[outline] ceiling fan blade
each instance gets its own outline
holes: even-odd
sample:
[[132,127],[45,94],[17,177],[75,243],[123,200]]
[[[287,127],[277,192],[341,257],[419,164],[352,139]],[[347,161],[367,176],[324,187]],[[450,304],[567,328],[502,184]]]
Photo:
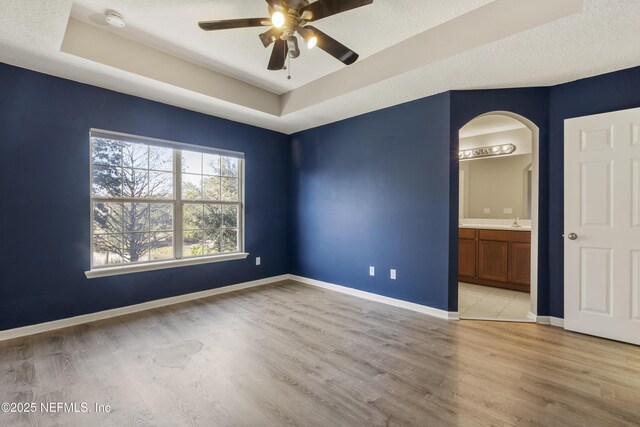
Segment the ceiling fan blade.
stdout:
[[307,25],[304,28],[311,30],[317,39],[317,47],[323,50],[342,62],[347,65],[351,65],[358,59],[359,55],[339,42],[312,26]]
[[205,31],[222,30],[239,28],[256,27],[266,26],[271,25],[270,18],[256,18],[238,19],[224,20],[202,21],[198,23],[199,27]]
[[275,8],[279,8],[284,7],[282,0],[266,0],[266,1],[270,7]]
[[284,13],[288,10],[287,9],[286,5],[284,4],[282,0],[267,0],[265,1],[269,4],[268,5],[269,14],[272,15],[276,10]]
[[259,36],[265,48],[266,48],[270,45],[275,41],[273,38],[278,39],[281,33],[280,29],[272,28],[271,29],[265,32],[260,34]]
[[310,12],[311,16],[307,21],[316,21],[332,15],[344,12],[349,10],[367,5],[372,4],[374,0],[318,0],[300,9],[301,17],[304,12]]
[[287,41],[279,39],[275,41],[271,56],[268,65],[268,70],[282,70],[284,66],[288,51]]

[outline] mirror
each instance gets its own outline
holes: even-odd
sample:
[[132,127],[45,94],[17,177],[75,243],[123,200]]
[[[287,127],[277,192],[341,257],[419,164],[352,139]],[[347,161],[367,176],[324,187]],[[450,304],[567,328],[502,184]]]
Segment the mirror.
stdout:
[[510,117],[498,115],[481,116],[468,124],[460,131],[460,208],[459,217],[464,218],[489,219],[509,219],[514,218],[531,219],[532,187],[532,132],[520,122]]

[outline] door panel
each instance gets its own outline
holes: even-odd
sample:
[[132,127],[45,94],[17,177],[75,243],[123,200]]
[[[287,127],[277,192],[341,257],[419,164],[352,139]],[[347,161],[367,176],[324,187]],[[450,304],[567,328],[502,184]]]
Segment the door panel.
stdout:
[[581,130],[581,151],[591,151],[596,150],[611,149],[613,145],[613,126],[601,129],[595,129]]
[[476,274],[476,241],[468,239],[459,239],[458,252],[459,250],[458,263],[458,275],[462,277],[474,278]]
[[478,277],[482,279],[508,283],[508,242],[502,242],[486,241],[480,240],[478,246],[479,250]]
[[581,248],[581,256],[580,291],[580,310],[592,312],[597,314],[612,315],[611,305],[612,277],[612,252],[610,249],[590,248]]
[[632,277],[631,288],[632,318],[635,320],[640,320],[640,255],[640,251],[632,251]]
[[581,226],[590,226],[611,227],[612,198],[611,196],[612,176],[612,161],[598,161],[596,162],[585,162],[581,166]]
[[565,328],[576,331],[618,340],[640,344],[640,159],[640,109],[623,111],[565,120],[565,278]]
[[510,282],[525,285],[530,285],[531,265],[531,245],[528,243],[511,242],[510,265]]
[[640,227],[640,159],[632,159],[632,192],[631,196],[632,204],[632,226],[636,228]]

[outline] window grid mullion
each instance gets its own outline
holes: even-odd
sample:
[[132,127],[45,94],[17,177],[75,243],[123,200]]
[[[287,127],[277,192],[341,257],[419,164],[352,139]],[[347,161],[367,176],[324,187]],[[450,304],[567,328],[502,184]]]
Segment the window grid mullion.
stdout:
[[183,212],[182,189],[182,151],[174,148],[174,228],[174,258],[179,259],[183,258]]
[[185,204],[198,204],[213,205],[236,206],[241,206],[242,204],[241,202],[237,201],[232,201],[200,200],[196,200],[186,199],[181,201]]
[[119,166],[120,172],[120,182],[121,180],[120,187],[120,196],[123,197],[124,195],[124,182],[125,178],[124,163],[124,143],[120,143],[120,162]]
[[[149,145],[147,145],[146,148],[147,166],[145,171],[146,173],[147,197],[150,197],[151,193],[151,174],[149,169],[151,164],[151,154],[150,156],[151,149]],[[149,242],[155,242],[155,238],[156,236],[155,232],[152,232],[152,225],[151,220],[152,204],[150,201],[148,205],[147,220],[147,229]],[[148,260],[153,262],[152,255],[152,251],[153,245],[152,245],[148,252]]]
[[171,204],[175,201],[172,199],[167,199],[145,198],[123,198],[95,197],[91,197],[91,201],[94,203],[138,203],[143,204],[143,203],[166,204]]

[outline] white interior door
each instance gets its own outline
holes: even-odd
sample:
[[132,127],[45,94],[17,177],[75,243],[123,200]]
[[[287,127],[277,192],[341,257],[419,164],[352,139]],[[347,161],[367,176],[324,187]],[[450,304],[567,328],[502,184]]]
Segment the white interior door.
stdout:
[[640,109],[635,109],[565,120],[565,213],[564,236],[565,271],[564,275],[565,297],[565,329],[632,343],[640,345]]

